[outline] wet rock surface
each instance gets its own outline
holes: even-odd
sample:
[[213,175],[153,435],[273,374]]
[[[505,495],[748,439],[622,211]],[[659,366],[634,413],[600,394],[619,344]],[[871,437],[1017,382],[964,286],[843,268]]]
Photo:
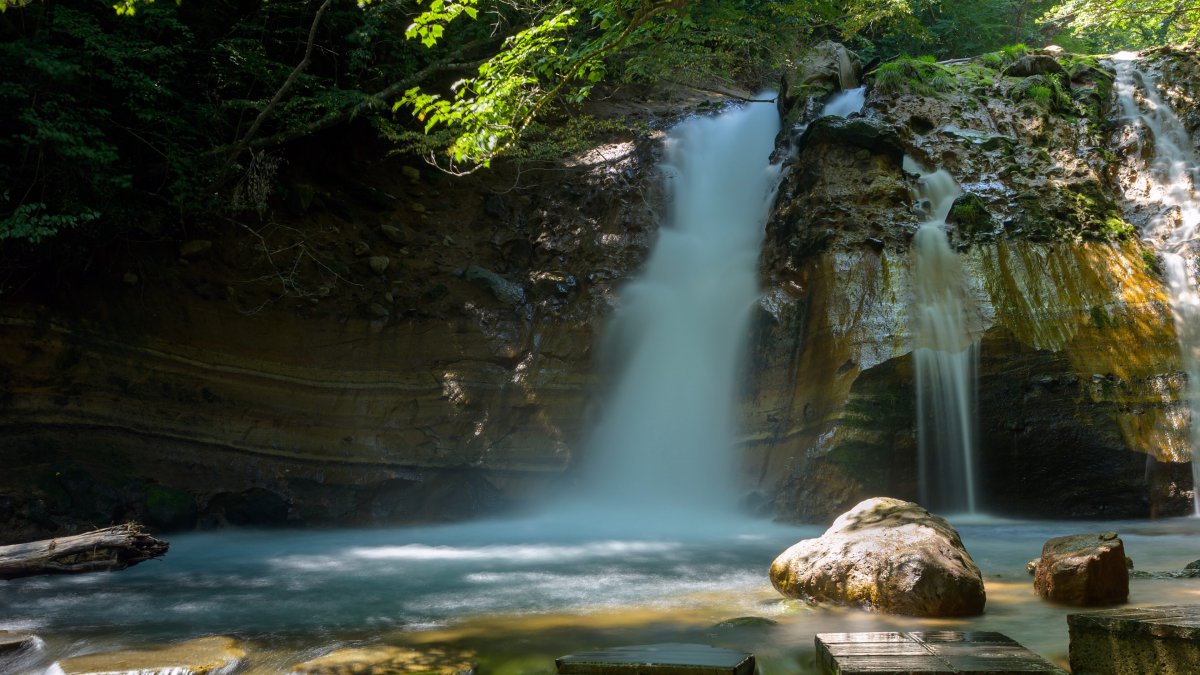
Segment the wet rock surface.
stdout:
[[293,666],[289,672],[293,675],[396,675],[421,673],[431,675],[470,675],[475,672],[476,664],[469,654],[434,649],[422,651],[400,647],[381,645],[339,649],[327,655]]
[[1082,606],[1109,605],[1126,602],[1129,592],[1128,574],[1123,543],[1114,531],[1098,535],[1082,534],[1059,537],[1046,542],[1034,573],[1034,589],[1040,596],[1053,602]]
[[212,636],[152,649],[119,651],[85,655],[62,660],[57,665],[65,675],[218,675],[234,671],[246,656],[245,652],[233,638]]
[[972,616],[984,612],[985,595],[981,573],[962,544],[957,532],[943,519],[910,502],[887,498],[876,498],[862,502],[838,518],[820,538],[801,541],[783,552],[770,566],[771,582],[782,595],[813,601],[848,605],[895,614],[935,617]]
[[[917,498],[917,451],[909,311],[912,294],[910,243],[921,216],[914,198],[914,176],[904,173],[899,156],[907,153],[928,168],[947,168],[964,191],[948,215],[950,241],[960,252],[968,279],[968,332],[980,343],[978,403],[981,509],[1022,518],[1179,516],[1191,510],[1185,383],[1163,280],[1121,206],[1111,137],[1112,73],[1095,59],[1036,52],[1019,64],[977,59],[936,66],[937,81],[870,87],[862,114],[797,127],[796,145],[767,233],[761,264],[765,292],[752,337],[752,384],[743,392],[746,462],[744,480],[752,491],[771,496],[769,509],[783,519],[810,522],[832,517],[874,493]],[[1182,107],[1195,69],[1192,57],[1164,55],[1161,68],[1177,73],[1169,87]],[[1044,101],[1030,97],[1029,86],[1045,87],[1052,95]]]
[[[181,262],[177,245],[105,255],[75,279],[49,271],[0,299],[0,365],[6,401],[0,424],[6,463],[0,479],[0,543],[39,539],[135,518],[156,528],[434,522],[488,513],[555,488],[586,430],[590,399],[604,374],[594,369],[593,347],[613,306],[615,286],[636,273],[653,237],[661,182],[656,163],[664,126],[702,103],[712,112],[722,104],[685,89],[657,101],[615,96],[596,114],[622,120],[618,131],[600,134],[594,147],[553,161],[554,171],[527,171],[501,163],[485,175],[460,179],[382,159],[364,179],[355,138],[338,143],[348,151],[330,156],[326,146],[293,148],[283,183],[294,195],[279,208],[289,226],[263,229],[261,243],[241,229],[202,239],[210,245]],[[298,253],[286,261],[263,251]],[[135,269],[136,286],[123,279]]]

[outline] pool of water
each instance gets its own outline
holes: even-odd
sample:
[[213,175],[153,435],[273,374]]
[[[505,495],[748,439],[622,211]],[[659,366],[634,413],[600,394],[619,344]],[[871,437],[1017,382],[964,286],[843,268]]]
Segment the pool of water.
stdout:
[[[753,522],[726,523],[688,533],[623,537],[591,528],[561,527],[548,520],[499,521],[421,528],[319,531],[229,531],[174,535],[168,556],[118,573],[21,579],[4,583],[0,600],[0,629],[35,632],[47,642],[41,661],[28,667],[36,674],[57,658],[98,651],[163,643],[210,634],[232,635],[246,643],[255,672],[286,672],[288,665],[340,646],[377,643],[442,646],[472,651],[487,669],[509,675],[551,671],[554,655],[633,642],[694,641],[755,651],[765,672],[804,672],[811,667],[813,637],[817,632],[941,628],[998,630],[1065,666],[1069,609],[1040,601],[1024,568],[1049,537],[1080,532],[1118,531],[1139,571],[1177,570],[1200,557],[1200,520],[1101,522],[1023,522],[951,517],[969,551],[984,573],[988,598],[986,614],[972,619],[937,620],[879,615],[850,609],[817,608],[778,597],[765,575],[772,558],[796,540],[819,535],[822,529]],[[1200,579],[1136,579],[1132,579],[1130,603],[1150,605],[1200,602]],[[741,616],[768,617],[775,626],[713,628],[720,621]]]

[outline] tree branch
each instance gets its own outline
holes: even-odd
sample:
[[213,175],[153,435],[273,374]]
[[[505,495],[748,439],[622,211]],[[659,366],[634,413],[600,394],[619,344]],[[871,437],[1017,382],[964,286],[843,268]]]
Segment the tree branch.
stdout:
[[284,82],[260,112],[244,135],[234,144],[218,174],[217,183],[222,183],[232,165],[247,148],[267,117],[271,114],[280,101],[302,73],[310,65],[315,43],[316,34],[323,15],[332,4],[332,0],[325,0],[318,9],[311,24],[303,58],[288,75]]

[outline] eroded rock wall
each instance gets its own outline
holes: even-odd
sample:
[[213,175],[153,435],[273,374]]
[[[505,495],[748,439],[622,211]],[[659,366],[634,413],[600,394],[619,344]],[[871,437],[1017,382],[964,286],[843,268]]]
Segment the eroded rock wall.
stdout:
[[332,137],[294,154],[281,206],[258,221],[251,212],[228,231],[196,232],[191,243],[122,244],[129,251],[99,250],[83,271],[56,268],[50,259],[33,272],[15,267],[0,299],[0,371],[4,394],[0,415],[0,539],[13,542],[134,518],[165,529],[220,525],[357,524],[436,521],[492,514],[552,489],[566,489],[563,476],[586,425],[591,398],[603,382],[592,351],[612,306],[615,285],[636,273],[653,236],[660,181],[656,168],[665,117],[697,105],[696,97],[672,100],[658,109],[632,104],[614,112],[628,131],[605,134],[591,150],[570,157],[458,179],[360,151],[354,138]]
[[794,153],[767,236],[762,265],[766,293],[754,338],[753,385],[743,400],[749,424],[746,481],[773,498],[773,512],[785,519],[824,521],[865,498],[882,494],[915,500],[918,480],[909,309],[912,265],[909,244],[920,219],[912,197],[915,177],[904,172],[900,159],[907,153],[929,168],[947,168],[964,190],[951,212],[951,242],[959,248],[969,279],[969,331],[980,341],[978,406],[982,507],[992,513],[1033,517],[1128,517],[1181,514],[1190,508],[1185,387],[1169,307],[1152,253],[1141,246],[1116,197],[1117,158],[1110,150],[1111,75],[1097,62],[1046,54],[1061,61],[1057,87],[1048,100],[1029,96],[1029,77],[1006,76],[976,60],[924,67],[936,80],[872,88],[862,115],[843,120],[795,114]]

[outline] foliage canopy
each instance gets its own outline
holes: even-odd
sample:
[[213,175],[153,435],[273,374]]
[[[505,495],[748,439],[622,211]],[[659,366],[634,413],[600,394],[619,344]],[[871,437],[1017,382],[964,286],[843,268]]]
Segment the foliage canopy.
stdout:
[[[775,77],[803,47],[821,39],[844,40],[869,57],[923,52],[943,59],[994,51],[1009,43],[1043,44],[1054,39],[1081,51],[1140,46],[1171,40],[1198,40],[1200,0],[626,0],[214,0],[210,1],[96,0],[0,0],[0,56],[6,65],[0,93],[0,238],[36,242],[70,227],[130,223],[149,231],[266,198],[245,183],[280,161],[262,154],[348,122],[367,125],[401,152],[416,153],[452,172],[476,170],[503,153],[525,157],[519,146],[529,130],[589,97],[599,87],[627,83],[756,86]],[[919,81],[935,90],[940,86],[936,66],[901,59],[882,80]]]

